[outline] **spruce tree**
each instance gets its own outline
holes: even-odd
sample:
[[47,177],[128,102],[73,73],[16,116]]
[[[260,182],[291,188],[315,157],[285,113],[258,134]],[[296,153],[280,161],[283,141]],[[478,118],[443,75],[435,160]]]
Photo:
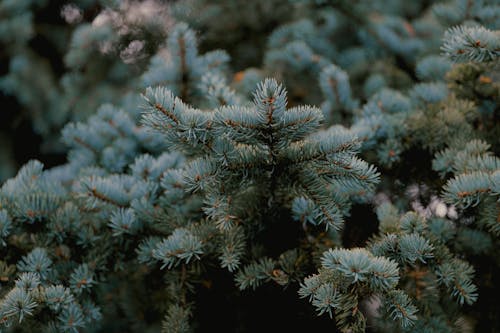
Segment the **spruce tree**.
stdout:
[[[329,330],[341,332],[491,332],[500,330],[495,279],[499,275],[500,149],[500,4],[496,1],[329,1],[325,0],[255,1],[80,1],[62,6],[47,2],[0,0],[0,58],[6,62],[0,74],[0,87],[10,113],[21,112],[34,134],[43,137],[43,149],[66,156],[58,163],[36,156],[17,169],[11,128],[0,134],[2,157],[0,201],[0,332],[202,332],[214,330],[232,332]],[[59,47],[48,65],[36,42],[42,35]],[[55,10],[67,23],[40,30],[41,14]]]

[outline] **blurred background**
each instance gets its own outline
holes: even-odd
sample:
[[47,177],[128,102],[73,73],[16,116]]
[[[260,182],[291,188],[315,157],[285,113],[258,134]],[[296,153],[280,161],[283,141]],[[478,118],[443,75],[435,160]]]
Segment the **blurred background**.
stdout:
[[[67,150],[60,140],[59,134],[63,126],[70,121],[83,121],[96,111],[99,105],[107,102],[119,104],[125,92],[141,87],[139,78],[146,69],[152,57],[164,43],[170,28],[178,21],[186,21],[199,32],[200,52],[221,48],[227,50],[232,56],[232,68],[238,70],[251,66],[259,65],[268,35],[281,22],[292,19],[294,15],[285,15],[289,5],[288,1],[278,0],[268,4],[259,1],[251,5],[242,1],[167,1],[147,0],[143,1],[83,0],[70,1],[52,0],[0,0],[0,182],[13,176],[18,168],[30,159],[39,159],[48,167],[64,163]],[[225,21],[213,21],[224,13]]]

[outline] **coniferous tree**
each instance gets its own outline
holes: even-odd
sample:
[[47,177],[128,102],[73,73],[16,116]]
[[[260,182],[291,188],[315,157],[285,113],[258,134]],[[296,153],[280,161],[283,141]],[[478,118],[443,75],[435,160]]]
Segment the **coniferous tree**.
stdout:
[[[68,70],[56,76],[30,48],[32,14],[47,4],[0,0],[0,43],[7,43],[8,73],[0,78],[0,88],[30,110],[34,129],[49,138],[60,134],[68,152],[66,163],[45,170],[42,162],[31,160],[0,188],[0,332],[191,332],[216,328],[204,318],[225,318],[216,324],[219,330],[236,331],[263,330],[256,322],[270,309],[277,318],[290,318],[287,323],[271,323],[267,330],[326,328],[346,332],[457,332],[499,330],[495,277],[499,274],[498,249],[500,199],[499,108],[500,5],[495,0],[422,2],[302,0],[252,3],[196,0],[163,4],[155,0],[114,2],[83,1],[65,8],[64,18],[73,24],[70,47],[62,52]],[[40,75],[30,80],[32,68],[40,69]],[[225,301],[211,305],[213,295]],[[247,301],[252,308],[235,305]],[[157,14],[171,21],[156,20]]]

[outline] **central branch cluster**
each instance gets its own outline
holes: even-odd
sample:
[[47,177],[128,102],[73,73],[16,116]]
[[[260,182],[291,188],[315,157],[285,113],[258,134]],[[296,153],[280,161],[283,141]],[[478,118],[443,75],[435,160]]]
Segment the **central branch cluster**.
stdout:
[[342,227],[343,219],[349,208],[349,195],[362,194],[373,187],[379,176],[374,167],[356,157],[361,142],[348,130],[339,126],[319,131],[323,118],[322,111],[316,107],[300,106],[287,109],[286,90],[273,79],[267,79],[258,85],[253,102],[246,105],[226,105],[211,111],[195,109],[185,104],[164,87],[148,88],[145,94],[146,105],[143,120],[144,124],[155,130],[162,132],[168,144],[194,158],[187,166],[184,173],[185,186],[192,192],[203,191],[205,198],[205,211],[221,230],[226,230],[246,220],[256,219],[251,209],[262,210],[263,202],[270,210],[279,209],[277,205],[291,207],[296,218],[314,224],[323,224],[338,231]]

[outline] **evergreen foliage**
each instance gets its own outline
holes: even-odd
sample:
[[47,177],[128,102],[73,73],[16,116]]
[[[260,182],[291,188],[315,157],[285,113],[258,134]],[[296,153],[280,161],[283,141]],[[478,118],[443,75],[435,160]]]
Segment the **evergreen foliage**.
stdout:
[[[500,5],[497,0],[399,1],[292,0],[266,1],[78,1],[58,7],[53,2],[0,0],[0,89],[6,102],[14,99],[22,118],[43,141],[41,151],[64,154],[66,161],[45,167],[35,156],[21,167],[16,167],[12,119],[7,117],[0,139],[0,245],[0,332],[202,332],[210,330],[237,332],[329,330],[343,332],[494,332],[499,330],[496,277],[500,274],[498,255],[500,228]],[[55,45],[51,64],[34,44],[42,38]],[[42,14],[56,7],[58,19],[43,26]]]

